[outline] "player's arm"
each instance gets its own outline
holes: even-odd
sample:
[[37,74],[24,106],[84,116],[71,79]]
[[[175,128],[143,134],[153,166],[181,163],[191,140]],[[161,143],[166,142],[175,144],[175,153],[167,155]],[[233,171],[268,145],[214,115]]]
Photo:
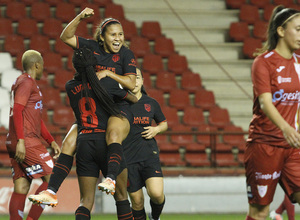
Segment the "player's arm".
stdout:
[[23,112],[25,106],[17,103],[14,103],[13,110],[13,118],[14,126],[16,131],[16,135],[18,140],[16,148],[15,159],[18,163],[22,163],[24,161],[26,152],[25,146],[24,135],[24,131],[23,116],[22,112]]
[[133,74],[129,75],[124,75],[124,76],[116,74],[114,72],[107,70],[103,70],[96,73],[96,74],[99,80],[100,80],[105,77],[109,77],[113,79],[122,85],[122,87],[127,89],[131,91],[132,90],[135,88],[136,82],[136,75]]
[[42,119],[41,122],[41,135],[45,141],[49,144],[54,151],[55,154],[54,159],[58,158],[58,157],[61,152],[61,150],[58,144],[57,144],[52,136],[46,127]]
[[81,20],[82,20],[85,18],[86,18],[90,17],[94,15],[94,10],[90,8],[84,8],[86,9],[82,10],[80,14],[79,14],[65,27],[60,36],[60,39],[69,46],[70,46],[74,49],[76,48],[77,40],[75,34],[77,28]]
[[157,134],[165,132],[168,128],[167,122],[165,121],[164,121],[160,123],[156,126],[150,126],[143,128],[146,130],[141,133],[143,138],[147,139],[151,139],[154,138]]
[[259,100],[260,106],[262,110],[271,121],[282,131],[285,138],[289,145],[295,148],[299,148],[300,146],[300,134],[291,126],[285,120],[278,111],[272,102],[272,94],[270,93],[261,93],[263,94],[259,95]]

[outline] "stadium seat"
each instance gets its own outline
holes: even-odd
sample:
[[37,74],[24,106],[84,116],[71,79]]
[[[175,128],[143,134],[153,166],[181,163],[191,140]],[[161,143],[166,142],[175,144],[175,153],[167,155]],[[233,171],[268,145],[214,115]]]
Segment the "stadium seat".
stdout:
[[10,104],[10,95],[9,90],[3,87],[0,87],[0,98],[1,96],[0,103],[0,108],[7,106],[11,105]]
[[254,24],[254,22],[260,19],[259,12],[259,11],[258,7],[254,5],[245,4],[241,6],[240,11],[239,17],[240,21],[246,22],[248,24]]
[[175,49],[174,44],[172,40],[172,39],[161,36],[162,37],[158,37],[155,39],[154,48],[154,52],[159,55],[160,55],[165,58],[169,57],[170,55],[175,53]]
[[121,22],[125,37],[125,40],[131,41],[132,38],[136,36],[138,36],[137,28],[135,23],[134,21],[130,21],[130,20],[125,19],[121,21],[119,22]]
[[56,39],[61,33],[63,29],[62,24],[62,22],[58,19],[53,18],[49,18],[44,21],[42,30],[44,34],[53,39]]
[[145,21],[142,23],[141,32],[141,36],[148,38],[150,41],[154,41],[157,38],[162,36],[161,29],[159,22],[155,21]]
[[158,144],[158,145],[160,152],[169,152],[169,153],[171,152],[178,153],[179,151],[180,146],[172,143],[165,143],[163,144]]
[[262,48],[262,40],[260,39],[253,38],[249,37],[251,38],[246,38],[243,42],[243,53],[245,57],[245,58],[254,59],[255,57],[254,53],[258,51],[256,50]]
[[18,22],[18,26],[17,30],[18,34],[23,36],[25,38],[30,38],[32,36],[38,35],[38,28],[37,23],[35,19],[27,18],[23,18]]
[[37,21],[40,22],[42,22],[51,17],[50,5],[46,2],[34,2],[31,6],[31,17]]
[[149,73],[145,72],[142,73],[143,77],[143,85],[146,90],[147,93],[147,89],[153,88],[152,87],[152,83],[151,78]]
[[219,167],[226,167],[239,166],[239,162],[237,161],[232,153],[217,153],[216,156],[216,166]]
[[144,55],[143,59],[142,68],[144,71],[151,73],[149,74],[156,74],[160,71],[163,71],[164,69],[162,58],[161,56],[149,53],[145,55]]
[[187,153],[185,154],[185,158],[187,165],[187,166],[196,167],[207,167],[211,166],[211,163],[206,153]]
[[17,70],[13,68],[11,69],[7,69],[2,72],[1,77],[1,86],[9,91],[11,90],[11,87],[12,85],[15,81],[22,73],[20,70]]
[[73,4],[65,2],[62,2],[56,6],[56,8],[55,17],[63,22],[70,22],[76,15],[75,10],[75,6]]
[[244,153],[238,153],[237,158],[238,163],[239,161],[240,166],[244,166]]
[[54,83],[54,87],[57,88],[62,91],[65,91],[65,86],[66,82],[72,79],[73,79],[74,75],[74,72],[62,69],[60,69],[55,72]]
[[49,74],[49,72],[53,73],[57,71],[58,69],[62,69],[63,68],[62,57],[60,54],[52,52],[51,52],[43,55],[44,63],[44,68]]
[[175,108],[173,108],[169,106],[161,106],[161,109],[165,116],[167,120],[168,126],[171,130],[174,127],[179,125],[179,119],[177,113],[177,109]]
[[181,81],[181,88],[188,91],[188,92],[192,92],[194,93],[198,91],[198,90],[202,90],[202,84],[200,75],[192,72],[187,71],[182,74]]
[[195,143],[195,139],[193,134],[184,134],[185,133],[190,132],[191,132],[191,128],[182,124],[178,124],[178,125],[171,127],[172,131],[178,132],[182,132],[184,133],[183,134],[175,134],[171,135],[171,143],[182,146],[184,146],[191,143]]
[[250,4],[254,5],[261,9],[262,7],[263,9],[266,5],[271,4],[270,0],[250,0]]
[[270,18],[272,14],[273,10],[275,7],[275,5],[271,4],[269,4],[265,6],[263,10],[263,18],[265,21],[269,21]]
[[185,108],[184,107],[183,124],[193,127],[191,128],[196,128],[200,125],[205,124],[205,120],[202,109],[196,107],[190,106]]
[[62,56],[67,56],[71,54],[73,54],[74,50],[69,46],[67,45],[58,37],[55,42],[54,50],[55,52],[60,54]]
[[2,38],[8,36],[6,35],[11,35],[13,34],[13,30],[12,21],[9,19],[5,18],[1,18],[0,21],[0,37]]
[[292,0],[273,0],[273,4],[276,5],[282,5],[286,7],[290,7],[293,3],[294,5],[294,1]]
[[92,3],[98,6],[99,7],[105,7],[113,2],[111,1],[113,0],[92,0]]
[[80,7],[81,5],[89,2],[89,0],[68,0],[68,2],[72,4],[76,7]]
[[184,166],[186,165],[185,161],[184,161],[181,159],[181,155],[178,153],[161,153],[160,156],[160,162],[161,162],[163,166]]
[[240,42],[241,42],[246,38],[250,36],[249,27],[248,29],[248,24],[245,22],[232,22],[230,25],[229,32],[229,36],[231,41]]
[[81,12],[84,8],[89,7],[87,8],[92,8],[94,11],[94,15],[88,18],[86,18],[83,20],[87,23],[91,23],[94,24],[95,28],[96,27],[100,24],[101,20],[102,15],[101,17],[99,9],[100,8],[96,7],[98,6],[92,3],[87,3],[85,2],[81,4]]
[[176,77],[175,79],[175,74],[174,74],[170,72],[162,71],[157,74],[156,83],[156,88],[161,90],[165,92],[170,92],[172,90],[177,88]]
[[51,6],[56,7],[60,2],[61,4],[61,0],[46,0],[47,3]]
[[73,53],[68,56],[67,65],[67,69],[73,71],[75,71],[75,69],[74,69],[72,61]]
[[49,37],[42,35],[33,35],[30,39],[29,48],[32,49],[36,50],[43,54],[50,52],[51,50],[49,41],[50,41]]
[[169,56],[168,61],[168,71],[172,72],[176,74],[181,74],[186,71],[188,70],[188,65],[186,57],[182,55],[177,54],[173,54]]
[[[213,135],[211,134],[209,134],[217,131],[217,128],[206,124],[204,124],[199,126],[198,127],[198,131],[201,132],[206,132],[203,134],[199,134],[196,136],[197,140],[197,142],[204,145],[208,147],[211,147]],[[217,142],[217,140],[214,141]]]
[[208,123],[213,126],[215,126],[222,129],[227,126],[231,124],[229,114],[227,109],[222,108],[215,106],[217,107],[214,107],[209,110]]
[[225,153],[223,152],[231,153],[232,151],[232,146],[228,144],[222,143],[216,143],[215,150],[217,153],[221,152]]
[[2,107],[0,110],[0,126],[4,126],[7,130],[9,126],[9,118],[10,110],[10,106],[8,105],[9,106]]
[[0,61],[1,59],[0,66],[0,73],[7,69],[12,69],[13,67],[13,60],[10,54],[11,53],[5,52],[0,52]]
[[175,88],[170,91],[169,104],[172,108],[173,107],[177,108],[177,110],[182,110],[187,107],[192,105],[190,104],[189,94],[186,90],[178,89]]
[[206,89],[201,89],[195,93],[194,105],[197,107],[199,107],[206,111],[207,111],[216,106],[214,94],[212,91],[204,90]]
[[226,5],[228,9],[240,9],[240,7],[244,4],[246,4],[246,0],[226,0]]
[[11,167],[11,161],[10,163],[11,159],[9,157],[8,153],[6,152],[2,152],[4,153],[0,153],[0,167],[7,167],[7,168]]
[[[235,146],[245,145],[245,139],[243,134],[224,134],[223,137],[223,142],[230,145]],[[228,126],[227,125],[224,129],[224,132],[238,132],[242,133],[243,131],[244,130],[240,127],[232,125]]]
[[18,35],[8,35],[10,36],[6,36],[4,43],[4,50],[5,52],[9,52],[12,56],[16,56],[17,54],[22,52],[23,53],[25,49],[24,40],[22,36]]
[[121,20],[125,19],[125,15],[124,10],[122,5],[111,3],[112,4],[108,4],[105,9],[104,16],[106,18],[107,18],[111,17],[116,19]]
[[[150,48],[149,42],[147,38],[138,36],[135,36],[131,38],[130,44],[130,48],[136,57],[139,58],[144,57],[146,54],[151,53]],[[125,34],[126,36],[126,31]]]
[[[7,153],[6,142],[5,144],[6,140],[6,135],[0,135],[0,153]],[[2,128],[4,128],[3,126]]]
[[170,143],[170,142],[167,135],[163,134],[159,134],[155,136],[155,139],[158,145],[161,145]]
[[25,18],[27,16],[26,13],[26,5],[22,2],[12,1],[7,3],[6,12],[6,16],[14,21],[18,21]]
[[206,147],[205,145],[197,143],[192,143],[185,145],[186,154],[187,153],[191,153],[195,152],[194,153],[198,152],[198,153],[202,152],[200,153],[205,153]]
[[41,88],[41,91],[43,95],[43,104],[45,107],[46,108],[52,110],[58,105],[61,105],[62,103],[62,101],[60,95],[60,90],[56,88],[50,87],[46,87],[48,88]]
[[256,21],[253,26],[253,35],[254,37],[262,40],[262,41],[266,41],[267,40],[267,36],[268,22],[261,20],[257,21]]
[[152,89],[148,89],[146,90],[149,96],[153,98],[162,106],[166,104],[164,98],[164,94],[162,90],[151,88]]
[[62,128],[69,128],[75,121],[75,117],[71,108],[72,107],[62,106],[57,106],[54,108],[53,115],[53,124],[61,127]]
[[90,35],[88,28],[87,22],[84,20],[85,21],[81,21],[76,30],[75,35],[85,38],[92,38],[92,35]]

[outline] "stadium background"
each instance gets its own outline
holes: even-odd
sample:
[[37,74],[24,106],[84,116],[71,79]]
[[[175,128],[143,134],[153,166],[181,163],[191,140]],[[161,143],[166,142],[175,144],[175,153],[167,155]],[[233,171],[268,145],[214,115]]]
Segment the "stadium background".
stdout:
[[[129,0],[19,0],[0,0],[0,125],[0,214],[7,214],[9,198],[12,191],[12,182],[10,176],[9,161],[5,146],[5,137],[8,125],[9,97],[10,86],[21,71],[21,56],[25,49],[36,49],[42,53],[45,63],[45,77],[38,82],[44,96],[44,110],[43,119],[59,144],[74,120],[64,89],[65,82],[73,76],[73,70],[71,62],[72,51],[58,38],[63,28],[70,21],[86,6],[94,9],[95,16],[84,21],[80,24],[76,33],[91,39],[94,28],[103,17],[113,17],[120,20],[124,28],[126,41],[137,57],[138,65],[143,71],[145,79],[145,86],[149,94],[159,101],[170,125],[169,131],[157,138],[161,153],[161,160],[165,176],[165,186],[167,202],[163,213],[247,213],[247,206],[246,192],[243,163],[243,153],[248,126],[252,111],[252,87],[250,73],[254,50],[264,42],[267,22],[274,6],[279,4],[300,9],[300,0]],[[79,193],[75,173],[63,184],[59,196],[60,205],[54,209],[46,209],[47,213],[73,213],[79,201]],[[97,198],[94,213],[112,213],[116,210],[112,198],[97,192]],[[283,192],[279,187],[271,208],[275,208],[283,198]],[[146,209],[150,211],[147,198]],[[30,204],[26,204],[27,211]],[[299,212],[298,205],[295,210]]]

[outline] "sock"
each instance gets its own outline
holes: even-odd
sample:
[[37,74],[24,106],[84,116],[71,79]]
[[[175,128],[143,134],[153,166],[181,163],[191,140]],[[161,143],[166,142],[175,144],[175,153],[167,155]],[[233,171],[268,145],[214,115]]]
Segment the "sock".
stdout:
[[132,210],[133,215],[134,219],[135,220],[146,220],[146,215],[144,207],[143,209],[138,211],[133,209]]
[[76,211],[75,214],[76,218],[74,219],[79,220],[90,220],[90,212],[87,208],[83,206],[79,206]]
[[[45,207],[46,206],[42,205],[32,204],[31,208],[27,217],[27,220],[38,220],[43,211]],[[35,194],[36,195],[40,193],[42,191],[47,189],[48,184],[47,182],[43,182],[36,191]]]
[[120,164],[123,158],[123,149],[121,144],[117,143],[113,143],[109,145],[108,146],[108,162],[107,177],[111,178],[112,180],[116,180],[117,175],[118,177],[120,166]]
[[53,168],[49,183],[48,185],[48,189],[52,189],[51,190],[56,193],[64,180],[68,175],[72,167],[73,163],[73,156],[68,155],[63,153],[61,153],[58,159],[55,164],[54,168]]
[[132,220],[134,219],[133,216],[129,201],[128,200],[124,200],[122,201],[116,201],[117,211],[118,220]]
[[21,194],[14,192],[13,192],[10,200],[9,207],[10,220],[22,220],[23,218],[24,213],[23,212],[25,204],[26,194]]
[[256,220],[252,218],[253,217],[247,216],[245,220]]
[[292,203],[287,195],[285,195],[284,200],[283,202],[287,213],[288,217],[289,220],[295,220],[295,207],[293,203],[292,205]]
[[165,203],[165,198],[162,204],[157,204],[153,203],[151,199],[150,198],[150,203],[152,211],[151,212],[152,218],[156,220],[159,219],[159,215],[160,216]]

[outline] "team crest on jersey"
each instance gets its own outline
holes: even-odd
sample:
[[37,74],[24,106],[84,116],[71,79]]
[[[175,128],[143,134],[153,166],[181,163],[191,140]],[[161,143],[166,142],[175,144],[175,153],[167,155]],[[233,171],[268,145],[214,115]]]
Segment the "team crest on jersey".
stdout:
[[120,60],[120,58],[119,54],[114,54],[116,55],[113,55],[112,59],[115,63],[116,62]]
[[265,195],[266,195],[268,187],[267,185],[257,185],[258,193],[262,199]]
[[131,63],[128,64],[131,66],[135,66],[136,68],[136,60],[135,59],[131,59]]
[[151,110],[151,105],[149,104],[144,104],[145,110],[148,112],[152,111]]

